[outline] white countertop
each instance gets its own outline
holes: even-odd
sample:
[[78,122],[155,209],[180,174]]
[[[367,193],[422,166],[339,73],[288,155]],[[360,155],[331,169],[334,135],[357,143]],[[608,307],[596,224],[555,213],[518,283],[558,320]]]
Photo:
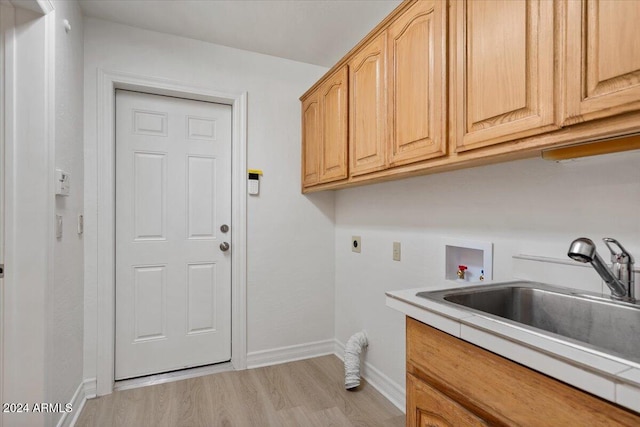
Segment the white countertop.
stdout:
[[410,317],[471,343],[597,396],[640,413],[640,364],[586,349],[522,328],[441,303],[416,296],[417,292],[438,290],[477,285],[473,283],[466,284],[452,281],[443,281],[441,285],[427,288],[419,288],[386,293],[386,305]]

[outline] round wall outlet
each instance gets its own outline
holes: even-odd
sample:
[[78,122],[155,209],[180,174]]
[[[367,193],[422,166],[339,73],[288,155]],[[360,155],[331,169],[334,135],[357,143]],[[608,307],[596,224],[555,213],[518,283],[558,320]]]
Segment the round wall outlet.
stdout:
[[361,251],[361,237],[359,236],[352,236],[351,246],[352,252],[360,253]]

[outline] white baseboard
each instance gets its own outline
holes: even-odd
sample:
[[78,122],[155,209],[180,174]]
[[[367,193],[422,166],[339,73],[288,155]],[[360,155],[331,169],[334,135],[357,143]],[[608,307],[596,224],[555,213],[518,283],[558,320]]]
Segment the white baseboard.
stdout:
[[[361,376],[371,385],[394,405],[404,413],[406,413],[406,389],[404,388],[384,374],[378,369],[369,363],[365,361],[361,371]],[[334,354],[343,361],[344,359],[345,344],[336,339],[335,338],[334,349]]]
[[70,402],[73,408],[71,412],[63,413],[57,424],[57,427],[70,427],[74,426],[82,410],[87,399],[87,392],[88,386],[91,387],[90,383],[93,383],[93,397],[95,397],[95,379],[86,380],[81,383],[76,390]]
[[95,378],[88,378],[90,379],[85,379],[83,383],[85,396],[88,399],[92,399],[96,397],[97,397],[97,379]]
[[345,344],[340,341],[336,338],[334,341],[334,353],[340,360],[344,361]]
[[320,341],[272,349],[253,352],[247,354],[247,368],[254,368],[301,360],[326,355],[334,353],[334,339]]

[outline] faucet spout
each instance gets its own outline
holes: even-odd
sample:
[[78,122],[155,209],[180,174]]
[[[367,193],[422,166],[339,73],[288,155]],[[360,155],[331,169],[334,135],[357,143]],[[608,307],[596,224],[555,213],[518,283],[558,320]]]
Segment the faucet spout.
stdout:
[[594,268],[611,290],[613,296],[617,298],[623,299],[628,295],[626,287],[619,279],[615,277],[609,267],[605,264],[604,260],[600,257],[598,253],[596,252],[591,264]]
[[[589,262],[607,285],[611,291],[612,298],[631,302],[635,301],[634,294],[634,288],[633,259],[619,243],[615,239],[607,238],[603,239],[612,253],[613,268],[609,268],[597,252],[594,242],[590,239],[582,237],[574,240],[571,244],[567,255],[571,258],[579,262],[585,263]],[[620,253],[615,252],[608,243],[613,243],[619,247],[621,251]]]

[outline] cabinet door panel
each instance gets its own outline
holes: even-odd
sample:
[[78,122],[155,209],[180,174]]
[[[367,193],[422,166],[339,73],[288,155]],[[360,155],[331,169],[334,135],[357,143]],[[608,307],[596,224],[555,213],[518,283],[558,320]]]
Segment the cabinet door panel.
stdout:
[[453,137],[458,151],[481,147],[540,133],[557,128],[554,122],[554,11],[552,2],[543,0],[485,0],[464,2],[460,1],[452,3],[452,44],[453,48],[451,66],[453,95],[452,99],[455,130]]
[[302,178],[303,188],[318,183],[319,175],[319,154],[322,138],[320,116],[320,104],[316,95],[306,99],[302,104]]
[[406,413],[407,421],[406,425],[413,427],[428,427],[487,426],[488,424],[480,418],[457,403],[419,379],[410,374],[407,374],[407,411]]
[[[473,411],[492,425],[545,426],[640,426],[640,415],[617,406],[488,351],[407,317],[406,338],[407,372],[438,387],[443,387],[447,394],[455,392],[455,399],[463,407]],[[409,382],[407,381],[407,395],[409,400]],[[409,417],[410,405],[406,408]]]
[[347,83],[348,73],[346,67],[343,67],[322,86],[320,90],[321,101],[322,133],[322,147],[320,155],[320,171],[319,182],[322,183],[347,178],[347,146],[348,116],[347,94],[348,90]]
[[446,68],[445,51],[446,3],[439,1],[425,0],[417,3],[410,8],[393,23],[388,30],[389,80],[390,84],[389,97],[390,138],[389,159],[390,165],[399,165],[440,156],[446,154],[446,144],[444,136],[446,125],[446,103],[445,94]]
[[349,141],[350,175],[358,175],[382,169],[386,167],[386,157],[385,148],[387,127],[386,100],[386,32],[377,37],[360,51],[349,63],[349,130]]
[[586,0],[581,2],[568,0],[566,7],[566,97],[565,124],[569,124],[640,109],[640,32],[637,27],[640,20],[640,1],[614,1]]

